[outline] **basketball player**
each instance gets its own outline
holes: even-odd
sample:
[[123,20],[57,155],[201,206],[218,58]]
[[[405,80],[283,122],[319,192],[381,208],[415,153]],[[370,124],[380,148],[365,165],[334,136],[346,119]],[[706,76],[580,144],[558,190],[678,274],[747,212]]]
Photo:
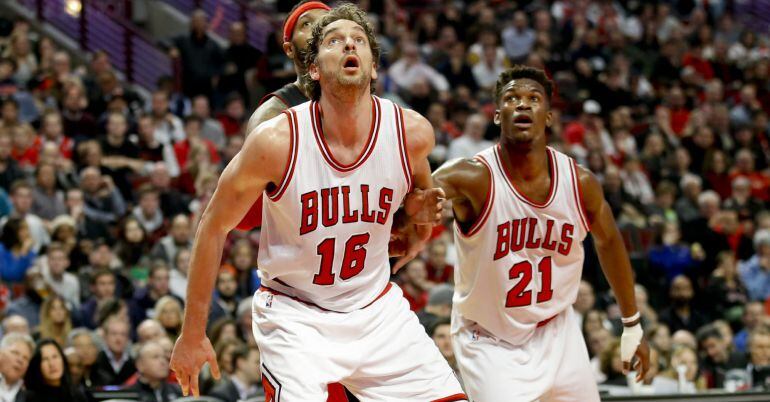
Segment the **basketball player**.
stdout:
[[[312,100],[260,125],[247,139],[243,148],[225,170],[202,218],[194,244],[184,325],[170,363],[186,393],[198,394],[197,376],[201,365],[208,360],[215,375],[219,374],[212,348],[204,330],[211,289],[225,238],[262,191],[265,197],[259,256],[264,285],[253,299],[253,331],[261,352],[263,381],[269,401],[324,401],[328,382],[341,382],[362,401],[454,401],[466,399],[454,374],[413,314],[399,289],[389,284],[388,244],[393,215],[412,186],[429,189],[432,185],[427,157],[433,144],[433,131],[427,120],[388,101],[371,95],[380,48],[364,13],[348,3],[332,10],[314,26],[308,57],[308,72],[315,85],[310,85]],[[434,202],[432,214],[440,212]]]
[[591,231],[603,270],[616,296],[623,316],[624,330],[621,341],[622,358],[625,370],[630,369],[632,357],[636,355],[641,366],[636,379],[642,379],[648,367],[648,348],[643,341],[629,260],[609,206],[604,200],[601,185],[590,172],[580,167],[569,157],[547,146],[545,130],[551,125],[550,98],[552,85],[542,70],[519,66],[501,74],[496,85],[497,107],[494,122],[502,128],[499,143],[472,158],[449,161],[434,173],[434,180],[452,201],[459,262],[455,277],[452,329],[456,357],[470,400],[486,402],[531,401],[600,401],[585,345],[571,306],[575,301],[580,280],[584,256],[582,240]]
[[[307,78],[304,56],[307,50],[307,41],[311,33],[312,25],[329,11],[330,7],[322,2],[306,0],[298,3],[292,8],[283,24],[283,51],[292,60],[297,77],[295,81],[285,85],[277,91],[268,94],[263,97],[258,107],[249,119],[246,130],[246,134],[252,133],[259,124],[279,115],[286,109],[306,102],[310,99],[304,91]],[[261,226],[262,210],[262,198],[260,197],[246,214],[236,228],[240,230],[248,231]]]

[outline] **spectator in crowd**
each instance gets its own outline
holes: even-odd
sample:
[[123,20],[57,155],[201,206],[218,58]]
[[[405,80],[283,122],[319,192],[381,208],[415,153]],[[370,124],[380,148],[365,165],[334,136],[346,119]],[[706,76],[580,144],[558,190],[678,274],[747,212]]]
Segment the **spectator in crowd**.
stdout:
[[748,344],[748,349],[750,357],[750,362],[748,367],[751,375],[752,383],[755,387],[768,387],[768,379],[770,379],[770,329],[765,328],[752,332]]
[[238,284],[236,275],[236,271],[232,266],[226,265],[218,271],[216,282],[216,293],[212,300],[212,304],[210,313],[209,322],[213,322],[224,317],[233,318],[235,314],[237,306],[237,298]]
[[162,144],[167,145],[171,145],[179,141],[182,141],[185,137],[184,131],[181,119],[173,114],[169,108],[169,94],[161,90],[157,90],[152,95],[150,115],[153,123],[155,139]]
[[46,221],[51,221],[56,217],[60,215],[66,214],[66,207],[64,203],[64,195],[62,191],[57,188],[56,175],[56,168],[53,164],[45,163],[40,163],[37,167],[35,176],[36,180],[35,186],[32,190],[32,196],[33,200],[31,209],[31,213]]
[[43,278],[39,268],[33,266],[26,271],[24,278],[23,294],[12,301],[8,306],[6,310],[6,315],[19,315],[25,318],[31,327],[34,328],[38,326],[40,320],[39,313],[43,303],[43,299],[49,295],[50,291]]
[[116,223],[120,217],[125,213],[126,208],[124,199],[116,187],[111,177],[107,175],[103,175],[97,168],[89,166],[82,170],[80,174],[81,188],[84,198],[85,203],[83,210],[85,216],[97,222],[109,224]]
[[130,323],[117,317],[113,317],[104,322],[102,329],[103,330],[104,346],[99,353],[95,362],[90,371],[93,386],[116,385],[120,385],[133,375],[136,371],[134,360],[130,355]]
[[746,285],[750,299],[759,301],[767,299],[770,295],[770,230],[761,230],[754,234],[754,248],[756,252],[751,258],[739,264],[739,271],[742,281]]
[[428,330],[428,334],[435,343],[442,355],[459,378],[460,375],[452,344],[452,339],[450,333],[450,327],[451,327],[449,318],[443,317],[434,323],[432,327]]
[[428,299],[428,292],[434,285],[427,280],[427,274],[425,264],[422,260],[416,259],[409,262],[400,273],[399,277],[400,281],[400,285],[404,293],[404,296],[409,302],[411,310],[416,312],[421,310],[427,305]]
[[692,301],[694,294],[692,282],[687,276],[679,275],[672,279],[669,292],[669,297],[671,305],[663,310],[660,315],[660,321],[666,324],[670,330],[675,332],[681,329],[689,330],[692,334],[699,328],[707,323],[707,317],[697,309],[693,308]]
[[[137,134],[138,138],[137,145],[139,148],[139,158],[146,163],[154,162],[156,168],[158,163],[163,162],[163,165],[167,170],[166,174],[175,177],[179,176],[179,168],[173,148],[173,146],[170,142],[162,143],[156,136],[156,132],[152,116],[144,114],[138,117],[137,126]],[[154,179],[154,170],[150,170],[150,180]]]
[[183,396],[181,390],[177,384],[168,383],[166,380],[169,374],[169,360],[165,353],[163,347],[157,342],[153,341],[149,341],[139,345],[136,354],[136,368],[139,375],[138,381],[133,385],[125,389],[137,392],[141,401],[152,402],[171,402]]
[[192,148],[198,146],[202,146],[208,153],[211,163],[218,163],[220,158],[215,145],[210,141],[201,137],[202,120],[196,116],[189,116],[185,119],[184,128],[186,137],[184,140],[177,142],[174,146],[175,155],[180,167],[183,171],[190,169],[191,164],[195,162],[190,160],[190,156]]
[[[713,272],[709,282],[708,286],[705,290],[707,296],[711,303],[711,309],[716,317],[722,317],[734,315],[737,310],[742,308],[748,300],[747,291],[738,274],[738,265],[732,251],[722,251],[717,256],[717,267]],[[741,351],[745,351],[745,339],[743,347],[739,347],[736,341],[736,346]]]
[[169,286],[171,293],[180,297],[183,301],[186,300],[186,293],[188,281],[188,273],[191,254],[191,249],[183,248],[178,251],[174,259],[174,263],[170,272]]
[[172,341],[176,341],[181,332],[181,328],[183,323],[183,308],[182,304],[177,297],[170,295],[162,296],[155,304],[154,311],[156,318],[163,328],[168,336]]
[[457,158],[468,158],[472,157],[482,150],[488,148],[493,144],[489,141],[484,139],[484,134],[487,127],[487,120],[482,114],[474,114],[467,119],[464,131],[462,136],[451,142],[448,151],[447,160],[451,160]]
[[687,346],[679,346],[673,350],[667,370],[663,371],[654,381],[655,394],[670,394],[675,393],[692,394],[699,390],[706,389],[706,384],[705,380],[699,373],[699,369],[697,357],[695,350]]
[[535,31],[529,27],[528,19],[524,11],[517,11],[514,15],[512,25],[504,29],[502,33],[503,44],[507,55],[512,61],[518,63],[523,62],[525,57],[530,53],[535,43]]
[[174,47],[170,51],[171,57],[180,59],[182,68],[182,81],[183,93],[190,98],[202,94],[210,98],[222,72],[223,57],[222,50],[207,34],[208,22],[206,13],[201,9],[193,11],[190,20],[190,33],[174,39]]
[[4,226],[7,219],[13,217],[22,218],[26,223],[29,234],[33,241],[31,249],[36,253],[50,242],[50,237],[46,229],[43,221],[36,215],[32,213],[32,201],[33,203],[32,192],[33,188],[28,182],[20,180],[12,183],[9,193],[11,197],[13,212],[7,217],[0,220],[0,229]]
[[234,373],[223,381],[221,381],[207,394],[222,401],[246,400],[252,398],[260,398],[264,397],[264,392],[259,381],[260,375],[260,356],[259,351],[255,346],[240,345],[234,351],[232,355],[232,364],[234,368]]
[[700,371],[704,376],[706,380],[708,388],[723,388],[725,379],[726,372],[731,369],[742,368],[746,367],[747,362],[744,354],[737,352],[731,352],[729,349],[729,344],[723,337],[719,330],[713,325],[708,325],[699,329],[696,335],[698,342],[703,353],[703,357],[700,366]]
[[96,329],[95,318],[98,307],[108,300],[114,298],[116,294],[116,275],[108,268],[103,268],[95,271],[91,274],[88,283],[90,291],[90,295],[86,301],[81,305],[81,313],[83,325],[91,329]]
[[173,264],[173,259],[177,254],[179,250],[184,248],[189,249],[192,247],[192,234],[191,222],[188,216],[180,213],[172,218],[169,230],[169,234],[160,239],[156,244],[151,254],[153,258],[161,259],[167,261],[169,265]]
[[444,283],[434,286],[428,293],[428,302],[424,309],[417,313],[418,318],[423,327],[428,331],[438,322],[445,318],[449,318],[451,314],[452,302],[454,291],[452,286]]
[[162,162],[156,162],[152,167],[150,181],[153,187],[158,191],[160,199],[160,206],[164,217],[174,217],[180,214],[189,214],[190,197],[182,193],[177,189],[171,185],[172,175],[166,163]]
[[388,74],[395,84],[398,90],[403,91],[408,94],[418,81],[427,82],[432,89],[438,92],[445,92],[450,89],[449,84],[445,78],[432,67],[427,64],[422,60],[418,46],[413,42],[407,42],[402,47],[402,57],[391,65],[388,71]]
[[30,361],[24,381],[27,392],[26,401],[33,402],[67,401],[78,402],[86,402],[86,396],[72,382],[68,362],[59,343],[53,340],[44,338],[39,341]]
[[52,339],[61,347],[65,346],[67,337],[73,327],[72,322],[71,313],[64,299],[56,294],[45,299],[41,308],[40,315],[40,325],[36,335],[36,339]]
[[137,327],[137,343],[142,344],[151,341],[157,340],[166,336],[164,328],[160,324],[156,319],[150,319],[148,318],[141,322]]
[[65,135],[74,138],[76,142],[83,140],[92,139],[96,138],[97,128],[96,120],[91,114],[86,111],[88,104],[83,88],[77,83],[70,83],[65,85],[63,92],[63,97],[61,114]]
[[31,358],[35,349],[35,343],[29,335],[17,334],[4,335],[0,342],[0,395],[2,395],[4,401],[15,402],[25,402],[26,390],[23,389],[24,382],[24,378],[28,369]]
[[65,204],[67,208],[67,218],[71,219],[72,224],[76,229],[77,238],[94,240],[100,238],[105,238],[108,232],[108,228],[106,222],[98,220],[104,216],[98,214],[91,210],[88,215],[86,212],[85,193],[79,188],[72,188],[66,191],[65,200]]
[[41,269],[44,280],[53,291],[64,299],[68,305],[79,310],[80,304],[80,284],[76,275],[66,271],[71,265],[69,255],[62,244],[58,243],[53,243],[48,246],[46,253],[47,259],[47,264]]
[[235,135],[244,135],[243,128],[246,118],[246,112],[244,104],[244,101],[238,93],[230,93],[225,100],[224,112],[218,114],[217,117],[218,121],[222,124],[225,135],[228,137]]
[[92,331],[86,328],[80,327],[74,329],[69,333],[67,341],[67,349],[72,348],[81,359],[82,369],[82,375],[79,383],[86,387],[91,387],[93,383],[91,378],[94,366],[99,356],[99,337]]
[[31,333],[29,326],[29,324],[25,318],[19,315],[8,315],[2,320],[2,324],[0,325],[1,333],[5,335],[13,333],[18,333],[26,335],[30,335]]
[[[224,129],[221,123],[217,120],[212,118],[208,98],[202,95],[198,95],[192,99],[192,115],[200,119],[201,123],[200,135],[202,139],[208,140],[214,145],[216,149],[220,149],[224,148],[226,140]],[[237,62],[231,59],[230,63],[235,63]]]
[[746,303],[743,311],[742,318],[743,329],[735,335],[733,342],[736,352],[745,353],[748,351],[748,339],[753,331],[760,328],[761,320],[769,315],[765,311],[763,303],[756,301]]
[[[221,81],[218,83],[217,87],[220,93],[238,93],[245,100],[250,99],[247,81],[247,73],[257,68],[259,61],[262,56],[262,52],[256,48],[247,41],[247,26],[243,23],[238,21],[231,23],[228,37],[229,47],[224,51],[223,58],[223,68]],[[195,98],[193,101],[193,111],[195,108]]]
[[9,192],[11,187],[11,184],[24,177],[24,173],[15,159],[11,157],[12,141],[10,132],[4,130],[0,130],[0,187]]
[[147,238],[147,234],[144,228],[136,218],[132,215],[124,219],[119,227],[118,240],[113,249],[116,256],[120,259],[124,266],[131,267],[140,265],[145,267],[148,258],[150,243]]
[[155,314],[159,313],[153,310],[160,299],[165,296],[171,295],[169,285],[170,270],[167,264],[163,262],[155,262],[150,269],[146,287],[137,290],[132,299],[129,305],[131,320],[134,323],[139,323]]
[[20,218],[11,218],[5,223],[0,240],[0,279],[9,283],[20,283],[23,279],[28,269],[32,266],[37,255],[33,248],[33,242],[27,222]]

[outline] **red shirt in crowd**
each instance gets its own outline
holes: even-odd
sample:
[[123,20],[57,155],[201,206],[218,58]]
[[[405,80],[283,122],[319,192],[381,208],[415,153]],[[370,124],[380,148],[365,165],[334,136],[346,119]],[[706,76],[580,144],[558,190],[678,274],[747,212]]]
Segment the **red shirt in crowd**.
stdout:
[[733,172],[730,176],[731,183],[736,177],[744,177],[748,179],[750,183],[752,196],[757,198],[765,202],[770,202],[770,177],[759,172],[745,173],[737,172]]

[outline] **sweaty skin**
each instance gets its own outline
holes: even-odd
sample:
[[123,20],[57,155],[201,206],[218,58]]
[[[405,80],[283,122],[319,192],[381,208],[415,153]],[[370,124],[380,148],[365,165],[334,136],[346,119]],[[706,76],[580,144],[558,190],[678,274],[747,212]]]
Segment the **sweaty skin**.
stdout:
[[[531,79],[519,78],[510,81],[503,89],[494,120],[501,128],[501,159],[517,188],[529,198],[537,202],[544,202],[549,194],[551,179],[548,166],[546,129],[551,123],[552,115],[543,85]],[[594,175],[586,169],[579,167],[578,174],[583,196],[583,202],[601,267],[615,294],[624,317],[630,317],[637,312],[634,293],[634,283],[630,261],[610,208],[604,198],[602,187]],[[483,164],[472,159],[456,159],[446,163],[433,174],[435,184],[443,189],[448,199],[452,200],[453,210],[458,223],[463,228],[467,228],[475,222],[481,212],[488,192],[490,176],[489,172]],[[637,349],[636,356],[641,367],[637,375],[637,382],[643,378],[648,369],[649,361],[649,348],[644,340]],[[530,124],[515,124],[514,119],[524,114],[532,120]],[[624,362],[624,369],[630,369],[630,362]],[[638,321],[624,325],[634,326]]]
[[[281,183],[290,155],[290,130],[287,118],[282,115],[269,120],[255,128],[247,137],[242,149],[223,171],[216,189],[204,211],[196,233],[191,256],[184,322],[181,335],[177,341],[171,360],[171,367],[175,372],[185,395],[198,395],[198,375],[203,364],[209,362],[213,376],[218,379],[220,374],[213,348],[205,332],[209,306],[224,243],[227,236],[268,185]],[[371,121],[372,99],[369,90],[369,81],[376,78],[376,67],[365,34],[361,40],[361,27],[349,20],[339,20],[327,26],[316,64],[309,66],[312,79],[321,81],[322,95],[319,101],[321,107],[323,131],[332,153],[342,164],[354,162],[366,144]],[[413,183],[416,188],[428,189],[433,185],[427,157],[434,145],[434,136],[431,124],[416,112],[404,111],[404,122]],[[358,57],[360,68],[343,70],[343,60],[351,55]],[[424,246],[426,238],[417,244]]]

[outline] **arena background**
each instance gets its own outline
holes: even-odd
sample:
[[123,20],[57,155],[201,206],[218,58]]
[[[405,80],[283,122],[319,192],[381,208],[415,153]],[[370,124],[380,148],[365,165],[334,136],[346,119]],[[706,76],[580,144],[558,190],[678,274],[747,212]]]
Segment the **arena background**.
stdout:
[[[435,129],[437,145],[430,159],[433,168],[452,158],[470,156],[496,141],[491,90],[500,71],[519,62],[544,69],[556,84],[549,144],[576,158],[600,179],[629,251],[636,274],[638,301],[655,366],[644,386],[633,385],[619,372],[619,312],[588,239],[584,278],[576,303],[598,382],[606,400],[769,401],[770,372],[770,0],[569,1],[419,1],[373,0],[359,2],[376,26],[383,51],[376,94],[426,115]],[[181,324],[189,249],[196,224],[222,169],[242,147],[246,122],[262,96],[295,79],[293,66],[280,49],[280,27],[294,1],[200,0],[5,0],[0,2],[0,313],[2,333],[0,376],[21,378],[29,389],[43,376],[39,359],[28,364],[13,352],[12,333],[27,333],[37,340],[51,338],[64,349],[70,382],[93,399],[138,398],[148,383],[163,391],[151,397],[170,401],[177,393],[167,360]],[[250,296],[259,284],[256,256],[258,232],[234,232],[229,236],[218,278],[208,331],[226,377],[217,384],[204,369],[202,394],[212,395],[238,378],[259,401],[258,359],[250,329]],[[449,363],[454,366],[446,318],[451,304],[454,252],[449,213],[425,253],[394,277]],[[151,366],[151,343],[164,355]],[[110,357],[124,363],[118,376],[110,366]],[[193,15],[206,22],[193,28]]]

